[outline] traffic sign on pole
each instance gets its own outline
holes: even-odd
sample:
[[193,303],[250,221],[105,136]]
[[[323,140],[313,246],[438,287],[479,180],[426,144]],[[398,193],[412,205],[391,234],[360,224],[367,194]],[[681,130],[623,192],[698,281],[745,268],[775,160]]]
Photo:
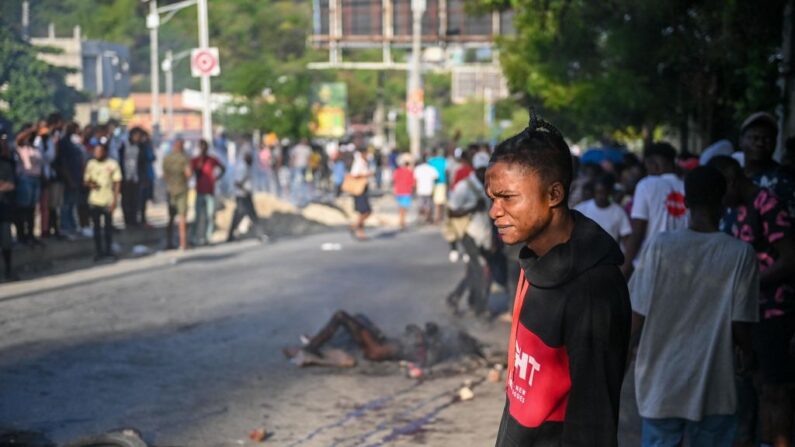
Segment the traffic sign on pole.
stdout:
[[207,48],[197,48],[192,50],[191,55],[191,72],[193,77],[214,76],[218,76],[220,73],[219,55],[218,48],[214,47]]

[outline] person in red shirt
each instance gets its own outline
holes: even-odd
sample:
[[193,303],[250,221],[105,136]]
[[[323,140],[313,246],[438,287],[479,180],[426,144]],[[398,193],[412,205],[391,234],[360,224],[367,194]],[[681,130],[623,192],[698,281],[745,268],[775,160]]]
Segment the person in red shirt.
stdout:
[[215,182],[225,174],[225,168],[221,162],[209,153],[209,147],[207,141],[203,139],[199,141],[200,155],[191,160],[191,167],[196,176],[196,192],[195,213],[196,219],[192,228],[191,239],[195,245],[203,245],[208,243],[214,231],[215,193]]
[[393,175],[393,185],[394,193],[399,209],[399,224],[401,230],[405,229],[407,211],[411,208],[412,203],[412,199],[415,183],[414,174],[410,166],[411,162],[410,157],[403,157],[400,162],[400,166],[396,169]]
[[465,179],[471,174],[474,170],[472,166],[472,158],[478,150],[476,145],[470,145],[470,147],[462,154],[460,167],[455,171],[452,182],[451,187],[451,191],[455,186],[456,184]]

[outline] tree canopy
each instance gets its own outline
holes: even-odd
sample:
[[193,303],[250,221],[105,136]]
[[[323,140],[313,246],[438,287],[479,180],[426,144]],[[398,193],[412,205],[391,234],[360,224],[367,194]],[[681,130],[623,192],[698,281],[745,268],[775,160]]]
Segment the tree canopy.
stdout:
[[501,62],[512,91],[521,93],[528,104],[535,105],[573,137],[611,135],[620,130],[626,134],[647,135],[657,126],[668,126],[686,134],[690,128],[705,139],[728,135],[745,113],[758,109],[773,110],[780,97],[776,84],[780,54],[783,1],[777,0],[763,3],[709,0],[688,1],[616,0],[597,2],[582,0],[470,0],[469,7],[478,10],[513,8],[516,14],[516,35],[500,40]]
[[74,103],[81,97],[75,90],[65,85],[65,77],[68,70],[52,66],[37,59],[36,54],[43,49],[35,48],[18,37],[0,19],[0,87],[0,101],[6,103],[6,110],[0,109],[0,115],[17,125],[27,122],[32,122],[53,112],[59,112],[68,118],[72,115]]

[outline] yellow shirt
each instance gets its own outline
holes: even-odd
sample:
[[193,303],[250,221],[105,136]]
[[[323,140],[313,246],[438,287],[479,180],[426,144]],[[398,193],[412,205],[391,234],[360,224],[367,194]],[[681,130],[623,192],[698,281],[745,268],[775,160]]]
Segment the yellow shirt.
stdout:
[[107,158],[103,161],[99,161],[95,159],[89,160],[85,168],[84,179],[85,182],[92,181],[100,187],[91,189],[89,193],[88,200],[89,205],[101,207],[109,207],[113,201],[114,195],[114,183],[122,181],[122,174],[118,163],[114,159]]

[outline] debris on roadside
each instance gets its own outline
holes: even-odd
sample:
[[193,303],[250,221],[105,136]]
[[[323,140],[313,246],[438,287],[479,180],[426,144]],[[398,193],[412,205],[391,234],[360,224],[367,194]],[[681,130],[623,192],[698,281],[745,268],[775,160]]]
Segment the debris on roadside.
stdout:
[[341,251],[342,247],[342,245],[338,243],[335,243],[327,242],[322,244],[321,245],[321,250],[324,251]]
[[260,443],[264,442],[271,437],[273,433],[267,431],[261,427],[251,431],[248,438],[255,442]]
[[474,393],[470,387],[468,386],[463,386],[459,391],[459,397],[461,401],[467,401],[472,399],[475,397]]
[[493,368],[489,370],[487,376],[487,380],[492,383],[497,383],[501,382],[501,378],[503,367],[501,364],[495,364]]

